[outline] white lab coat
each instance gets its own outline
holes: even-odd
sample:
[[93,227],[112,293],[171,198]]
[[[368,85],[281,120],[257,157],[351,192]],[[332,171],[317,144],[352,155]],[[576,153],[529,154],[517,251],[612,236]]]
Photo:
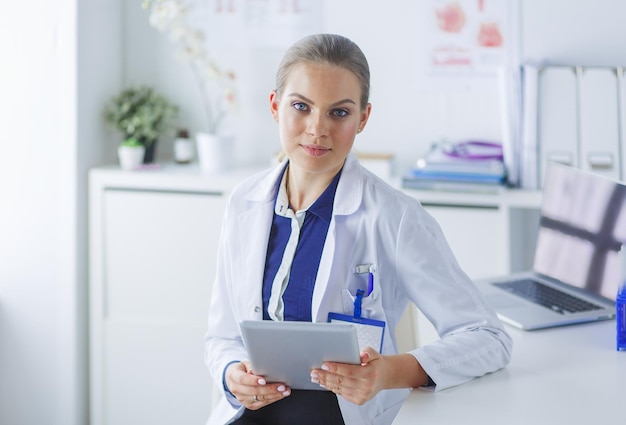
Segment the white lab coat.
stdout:
[[[416,200],[395,189],[362,167],[351,153],[347,158],[336,192],[332,218],[325,243],[312,299],[312,321],[327,322],[328,312],[353,313],[353,295],[357,287],[363,287],[365,276],[352,273],[355,265],[373,263],[376,267],[374,292],[363,301],[363,316],[385,321],[387,325],[383,345],[383,355],[396,353],[395,328],[410,300],[431,320],[441,337],[438,341],[411,351],[440,390],[502,368],[509,362],[513,343],[495,314],[457,263],[437,223]],[[284,163],[248,179],[234,189],[227,208],[220,241],[216,276],[210,307],[205,347],[205,363],[221,389],[224,368],[231,360],[248,360],[237,325],[241,320],[262,320],[262,284],[267,246],[272,219],[276,186]],[[383,390],[373,399],[360,407],[338,396],[340,406],[346,425],[390,425],[408,395],[409,389]],[[234,398],[225,394],[210,418],[209,424],[224,424],[239,416],[243,409]]]

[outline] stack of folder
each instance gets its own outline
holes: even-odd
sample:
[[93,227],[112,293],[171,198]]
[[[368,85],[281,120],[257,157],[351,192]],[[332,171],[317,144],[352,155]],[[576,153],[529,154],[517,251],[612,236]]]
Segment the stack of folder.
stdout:
[[471,141],[456,143],[441,142],[433,145],[427,153],[416,161],[415,165],[402,177],[402,187],[412,189],[481,192],[498,192],[506,182],[506,168],[503,161],[501,145],[496,143]]

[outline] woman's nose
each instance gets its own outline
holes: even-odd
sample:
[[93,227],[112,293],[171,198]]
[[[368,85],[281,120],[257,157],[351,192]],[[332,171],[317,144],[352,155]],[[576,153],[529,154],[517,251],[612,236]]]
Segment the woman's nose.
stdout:
[[307,126],[307,133],[314,137],[322,137],[326,136],[328,131],[326,122],[325,117],[321,114],[313,113],[309,115]]

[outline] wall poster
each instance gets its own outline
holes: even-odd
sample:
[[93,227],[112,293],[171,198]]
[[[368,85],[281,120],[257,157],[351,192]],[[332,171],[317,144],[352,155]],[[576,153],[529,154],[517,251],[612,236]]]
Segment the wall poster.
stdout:
[[442,78],[445,85],[469,84],[483,79],[492,80],[497,77],[499,69],[513,65],[518,61],[519,47],[517,0],[424,0],[415,5],[418,25],[415,55],[414,59],[417,71],[427,80],[429,85],[435,80]]

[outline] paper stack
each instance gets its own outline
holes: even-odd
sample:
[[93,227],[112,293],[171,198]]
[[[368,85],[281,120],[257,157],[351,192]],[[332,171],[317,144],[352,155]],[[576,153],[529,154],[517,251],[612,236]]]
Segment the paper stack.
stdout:
[[431,148],[423,157],[419,158],[415,164],[402,178],[402,184],[404,188],[424,190],[468,191],[473,192],[498,192],[506,182],[506,168],[503,161],[501,144],[491,142],[475,141],[468,141],[456,143],[442,142],[434,144]]

